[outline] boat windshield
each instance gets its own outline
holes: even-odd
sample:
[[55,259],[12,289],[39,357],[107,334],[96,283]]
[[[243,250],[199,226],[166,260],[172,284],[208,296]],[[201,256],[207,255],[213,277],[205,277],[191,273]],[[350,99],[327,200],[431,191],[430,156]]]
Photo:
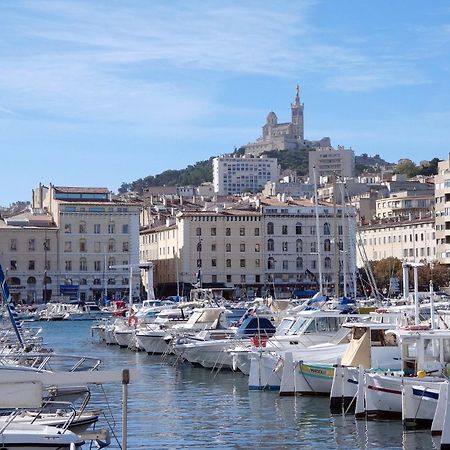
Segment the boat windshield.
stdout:
[[278,336],[287,334],[289,329],[290,329],[295,322],[295,319],[283,319],[278,326],[275,335],[277,335]]

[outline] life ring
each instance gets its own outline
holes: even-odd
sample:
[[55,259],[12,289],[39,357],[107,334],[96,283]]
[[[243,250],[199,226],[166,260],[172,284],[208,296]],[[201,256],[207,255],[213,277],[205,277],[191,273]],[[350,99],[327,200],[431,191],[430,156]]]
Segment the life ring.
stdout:
[[132,315],[128,317],[128,326],[132,326],[136,327],[138,324],[138,318],[134,315]]
[[430,326],[426,325],[411,325],[407,326],[401,327],[402,330],[415,331],[430,330]]

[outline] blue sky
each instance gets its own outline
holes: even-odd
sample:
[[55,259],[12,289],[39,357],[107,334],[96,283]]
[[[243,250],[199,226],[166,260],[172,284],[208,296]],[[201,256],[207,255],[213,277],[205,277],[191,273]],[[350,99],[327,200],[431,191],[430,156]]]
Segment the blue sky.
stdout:
[[5,206],[16,200],[29,200],[31,189],[39,183],[60,185],[104,186],[116,191],[120,184],[170,169],[178,169],[214,155],[225,153],[258,137],[268,111],[274,110],[281,121],[288,121],[296,83],[300,84],[305,110],[305,135],[308,140],[330,135],[333,145],[352,147],[356,153],[379,154],[392,163],[406,156],[418,162],[435,156],[446,159],[450,150],[450,4],[446,1],[338,0],[334,1],[214,1],[112,0],[78,1],[2,0],[0,7],[0,138],[3,177],[0,204]]

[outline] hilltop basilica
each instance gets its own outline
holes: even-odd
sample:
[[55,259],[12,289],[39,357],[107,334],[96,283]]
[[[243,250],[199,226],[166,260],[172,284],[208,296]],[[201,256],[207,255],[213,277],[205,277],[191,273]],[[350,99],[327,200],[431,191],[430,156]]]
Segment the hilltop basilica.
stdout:
[[297,84],[294,101],[291,105],[291,122],[283,123],[278,123],[277,115],[272,111],[267,115],[266,123],[262,128],[262,135],[254,143],[250,143],[244,146],[246,154],[251,155],[258,156],[265,152],[272,150],[278,150],[299,149],[315,147],[331,147],[330,138],[326,137],[318,141],[308,141],[304,139],[304,104],[300,102],[300,90]]

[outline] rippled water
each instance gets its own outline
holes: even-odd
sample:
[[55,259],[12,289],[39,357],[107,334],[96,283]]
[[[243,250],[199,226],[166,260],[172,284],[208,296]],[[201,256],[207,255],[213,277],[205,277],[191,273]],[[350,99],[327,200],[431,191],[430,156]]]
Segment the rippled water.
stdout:
[[[353,416],[332,416],[329,411],[328,399],[319,397],[281,397],[275,392],[248,392],[247,377],[239,373],[227,372],[212,373],[208,370],[191,366],[187,363],[177,363],[174,357],[162,358],[93,342],[89,322],[46,322],[33,325],[42,327],[45,342],[56,351],[98,357],[105,369],[128,368],[136,370],[137,377],[129,387],[128,449],[247,449],[252,448],[275,449],[293,448],[310,449],[438,449],[439,441],[432,439],[428,431],[403,433],[400,422],[374,422],[356,421]],[[105,390],[110,407],[116,419],[116,432],[121,443],[121,385],[106,385]],[[105,406],[105,398],[97,387],[91,404]],[[109,448],[118,450],[119,446],[114,440]],[[106,426],[104,418],[100,426]]]

